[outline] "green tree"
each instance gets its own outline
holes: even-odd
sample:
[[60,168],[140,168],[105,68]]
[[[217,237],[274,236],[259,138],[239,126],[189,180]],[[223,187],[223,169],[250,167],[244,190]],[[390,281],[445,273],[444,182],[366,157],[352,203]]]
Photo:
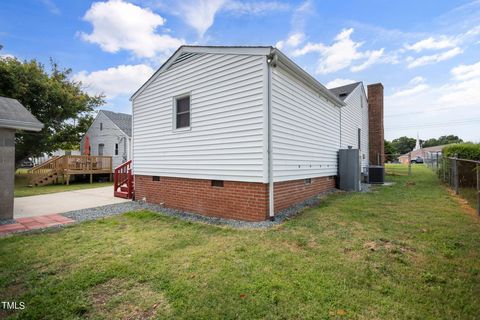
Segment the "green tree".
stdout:
[[384,147],[385,157],[385,161],[390,162],[396,159],[399,155],[398,151],[390,141],[386,140],[384,140]]
[[433,138],[429,139],[423,143],[422,147],[430,147],[434,146],[445,145],[455,143],[463,143],[464,141],[457,136],[455,135],[445,135],[443,136],[442,136],[437,139]]
[[411,151],[412,151],[416,144],[416,139],[404,136],[399,138],[392,140],[392,146],[401,154],[405,154]]
[[104,96],[91,96],[82,90],[81,83],[70,80],[71,69],[61,69],[52,59],[50,72],[46,71],[44,65],[35,60],[21,61],[15,58],[0,58],[0,96],[10,97],[18,100],[40,121],[45,125],[40,133],[21,132],[16,135],[16,148],[15,158],[16,164],[29,157],[39,155],[43,152],[52,152],[58,149],[69,149],[78,148],[81,136],[86,132],[93,119],[92,114],[95,108],[103,104]]

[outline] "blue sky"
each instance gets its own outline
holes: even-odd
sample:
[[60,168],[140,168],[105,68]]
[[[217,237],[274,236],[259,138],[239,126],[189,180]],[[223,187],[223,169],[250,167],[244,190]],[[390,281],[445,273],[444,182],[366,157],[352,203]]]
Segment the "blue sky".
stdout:
[[72,68],[74,79],[82,81],[90,93],[106,93],[107,103],[105,109],[130,113],[129,97],[180,44],[214,45],[273,45],[279,48],[321,82],[329,87],[346,84],[350,81],[362,81],[366,84],[382,82],[385,88],[385,138],[391,139],[404,135],[415,136],[419,133],[421,140],[446,134],[456,134],[464,139],[480,142],[480,1],[465,0],[387,1],[381,0],[359,1],[282,1],[278,0],[254,1],[225,0],[195,1],[165,1],[157,0],[113,1],[3,0],[0,10],[0,44],[4,46],[0,56],[14,56],[20,59],[37,59],[47,65],[50,56],[63,66]]

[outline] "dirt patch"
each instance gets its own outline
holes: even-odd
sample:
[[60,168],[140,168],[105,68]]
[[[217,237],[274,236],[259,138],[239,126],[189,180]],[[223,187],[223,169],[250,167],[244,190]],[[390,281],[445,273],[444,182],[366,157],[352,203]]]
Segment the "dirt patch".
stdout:
[[120,279],[114,279],[97,286],[91,291],[90,298],[92,304],[92,308],[87,315],[88,318],[95,318],[102,317],[114,319],[147,319],[162,318],[167,316],[172,312],[169,303],[163,294],[154,290],[147,284],[134,283]]
[[[25,289],[23,285],[19,283],[12,283],[4,289],[0,291],[0,301],[6,301],[10,302],[14,301],[18,302],[22,301],[19,298],[24,294],[25,290]],[[0,319],[6,318],[6,317],[14,312],[15,311],[8,311],[0,307]]]
[[373,252],[376,251],[383,251],[381,250],[387,251],[391,253],[401,253],[414,252],[415,250],[402,244],[392,241],[384,239],[378,239],[380,240],[371,241],[364,243],[364,248],[368,249],[368,250]]
[[455,194],[454,190],[453,190],[449,188],[447,189],[450,194],[456,201],[463,210],[469,214],[474,216],[475,218],[480,219],[480,217],[475,209],[471,207],[467,200],[464,199],[460,196]]

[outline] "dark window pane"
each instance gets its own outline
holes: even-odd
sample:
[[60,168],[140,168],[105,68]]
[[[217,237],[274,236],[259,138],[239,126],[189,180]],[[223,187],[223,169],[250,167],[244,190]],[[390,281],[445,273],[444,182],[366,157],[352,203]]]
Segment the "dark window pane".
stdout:
[[176,128],[190,127],[190,115],[189,113],[185,113],[183,114],[179,114],[177,115],[176,124]]
[[190,97],[185,97],[183,98],[177,99],[177,114],[179,113],[188,112],[190,109]]

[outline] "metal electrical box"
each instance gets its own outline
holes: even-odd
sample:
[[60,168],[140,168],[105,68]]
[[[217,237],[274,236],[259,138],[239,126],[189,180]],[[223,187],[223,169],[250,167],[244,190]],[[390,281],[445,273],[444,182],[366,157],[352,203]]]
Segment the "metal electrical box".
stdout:
[[360,158],[360,154],[358,149],[340,149],[339,152],[339,189],[347,191],[360,191],[361,181],[361,173]]

